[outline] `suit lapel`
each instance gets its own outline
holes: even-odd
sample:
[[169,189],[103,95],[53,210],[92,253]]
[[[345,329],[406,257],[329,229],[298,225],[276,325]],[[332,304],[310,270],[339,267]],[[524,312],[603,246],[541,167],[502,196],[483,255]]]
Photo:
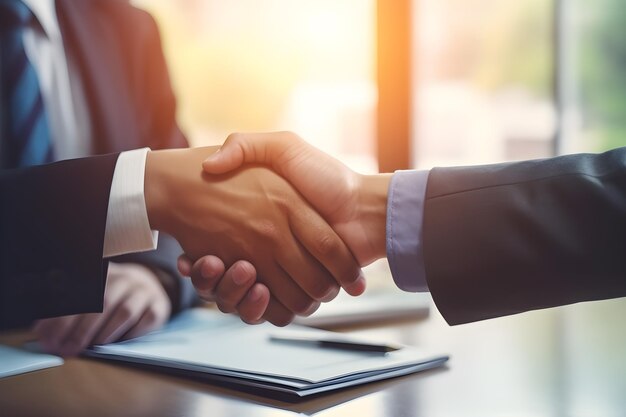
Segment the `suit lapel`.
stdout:
[[92,120],[95,153],[106,153],[127,150],[137,143],[139,136],[138,128],[129,92],[130,83],[128,74],[124,74],[125,67],[119,28],[115,27],[115,19],[109,18],[107,11],[109,1],[87,0],[56,0],[57,15],[66,47],[77,60],[80,70]]

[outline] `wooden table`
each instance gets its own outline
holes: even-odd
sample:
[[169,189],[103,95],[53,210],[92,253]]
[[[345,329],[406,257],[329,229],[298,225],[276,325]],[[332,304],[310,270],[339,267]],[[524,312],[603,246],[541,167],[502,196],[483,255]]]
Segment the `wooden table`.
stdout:
[[[197,381],[121,365],[85,359],[69,359],[64,366],[0,380],[0,417],[38,416],[87,417],[110,416],[187,416],[254,417],[289,416],[297,414],[350,417],[387,416],[391,417],[442,416],[560,416],[619,417],[626,416],[626,299],[583,304],[449,328],[434,308],[429,319],[390,324],[373,328],[341,329],[355,333],[420,346],[451,354],[452,358],[447,367],[385,382],[377,383],[293,404],[242,393]],[[2,334],[0,342],[17,345],[28,338],[28,333]]]

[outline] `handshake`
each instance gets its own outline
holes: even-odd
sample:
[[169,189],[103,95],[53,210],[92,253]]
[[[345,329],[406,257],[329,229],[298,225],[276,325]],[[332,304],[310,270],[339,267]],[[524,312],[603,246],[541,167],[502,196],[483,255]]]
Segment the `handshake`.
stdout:
[[[232,135],[222,147],[155,151],[147,154],[143,197],[150,227],[176,237],[185,252],[179,259],[178,270],[190,278],[201,298],[216,301],[222,312],[237,313],[247,324],[267,321],[280,326],[288,324],[296,315],[312,314],[321,302],[331,301],[342,287],[350,295],[361,295],[366,284],[359,268],[388,255],[395,285],[406,291],[430,291],[440,312],[451,325],[575,302],[626,296],[623,227],[626,210],[626,147],[598,155],[572,155],[559,158],[492,165],[403,172],[392,175],[360,175],[290,133]],[[161,325],[170,313],[166,283],[161,285],[154,270],[130,263],[109,267],[102,314],[67,316],[40,321],[35,328],[48,351],[75,354],[90,343],[102,343],[138,335]],[[11,314],[20,307],[29,313],[31,294],[27,298],[5,297],[2,306]],[[21,232],[25,227],[12,220],[4,223]],[[52,167],[58,176],[65,164]]]
[[387,191],[391,175],[364,176],[356,173],[337,160],[311,146],[292,133],[232,134],[220,149],[213,147],[149,152],[146,164],[145,183],[145,201],[151,228],[170,234],[178,240],[185,253],[179,260],[179,272],[190,277],[198,293],[203,299],[215,301],[223,312],[239,314],[244,322],[253,324],[268,321],[279,326],[288,325],[296,315],[311,315],[322,302],[332,301],[342,287],[350,295],[360,295],[366,287],[360,268],[386,255],[386,221]]

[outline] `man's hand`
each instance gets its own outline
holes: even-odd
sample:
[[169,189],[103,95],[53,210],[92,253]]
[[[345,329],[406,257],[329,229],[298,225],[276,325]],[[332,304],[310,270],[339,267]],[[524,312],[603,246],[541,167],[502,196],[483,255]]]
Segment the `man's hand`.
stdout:
[[220,150],[208,158],[203,164],[205,172],[212,174],[222,174],[238,168],[244,164],[263,164],[268,166],[291,183],[329,223],[350,248],[362,267],[386,255],[385,237],[387,193],[390,175],[379,175],[365,176],[356,173],[337,160],[310,145],[293,133],[286,132],[254,134],[231,134]]
[[202,172],[201,164],[214,150],[210,148],[158,151],[149,153],[146,165],[145,191],[148,214],[152,228],[174,235],[191,259],[197,259],[206,254],[216,255],[229,267],[239,260],[246,260],[256,267],[259,281],[272,291],[265,319],[277,325],[286,325],[296,314],[307,315],[317,308],[319,301],[329,301],[337,295],[340,285],[355,296],[364,290],[364,281],[357,263],[347,246],[326,222],[288,182],[267,168],[251,167],[223,175],[210,175]]
[[35,323],[34,329],[43,348],[48,352],[65,356],[74,356],[90,345],[110,343],[122,339],[128,339],[142,335],[161,326],[168,320],[171,310],[171,303],[168,296],[155,274],[146,267],[136,264],[122,264],[110,263],[107,278],[107,282],[104,298],[104,308],[102,313],[82,314],[41,320]]
[[[194,285],[202,299],[215,302],[220,310],[225,313],[238,313],[243,322],[250,324],[258,324],[264,322],[263,316],[269,304],[270,294],[268,288],[263,284],[256,281],[256,271],[253,265],[245,261],[237,261],[226,273],[224,264],[219,258],[209,255],[198,260],[194,263],[183,254],[178,260],[178,268],[182,275],[191,277]],[[286,316],[286,320],[291,319]]]
[[[387,193],[390,175],[365,176],[357,174],[335,159],[311,146],[294,134],[286,132],[262,134],[234,134],[229,136],[222,148],[202,163],[206,173],[222,174],[238,168],[247,163],[267,165],[290,182],[324,217],[349,247],[362,266],[386,255],[385,237]],[[229,305],[228,311],[236,311],[245,322],[254,322],[265,316],[261,311],[264,307],[263,301],[255,303],[242,287],[237,291],[231,289],[236,288],[232,275],[211,275],[203,273],[210,269],[206,264],[219,263],[219,259],[209,256],[200,259],[193,266],[190,257],[181,256],[182,273],[202,284],[212,300],[216,301],[219,305],[225,303]],[[245,270],[246,282],[254,282],[255,271],[251,265]],[[254,290],[260,293],[268,290],[262,285]]]

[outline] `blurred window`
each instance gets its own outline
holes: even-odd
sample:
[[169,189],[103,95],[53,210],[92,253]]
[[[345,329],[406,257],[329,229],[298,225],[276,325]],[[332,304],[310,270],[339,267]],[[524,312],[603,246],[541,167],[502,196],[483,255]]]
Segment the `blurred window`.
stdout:
[[597,152],[626,145],[626,77],[624,73],[626,66],[626,38],[623,27],[626,20],[626,3],[622,0],[599,0],[591,2],[579,0],[562,0],[560,15],[562,30],[563,53],[559,55],[559,65],[562,82],[561,95],[561,103],[563,118],[562,150],[567,153],[584,151]]
[[179,120],[193,145],[221,144],[229,133],[236,131],[259,131],[292,130],[325,151],[339,157],[356,170],[374,173],[377,169],[374,138],[376,95],[375,74],[375,0],[241,0],[231,1],[209,0],[136,0],[134,4],[149,11],[158,21],[175,90],[179,100]]
[[554,67],[553,40],[554,23],[553,2],[544,0],[413,0],[414,19],[413,40],[414,57],[413,66],[413,165],[423,169],[438,165],[465,165],[550,156],[553,152],[553,144],[557,123],[553,94]]
[[[238,0],[225,2],[217,0],[133,0],[136,5],[149,11],[159,23],[173,85],[179,102],[179,121],[193,146],[221,144],[230,132],[292,130],[360,172],[378,172],[378,157],[388,170],[411,155],[410,165],[425,169],[437,165],[474,164],[551,155],[557,123],[553,98],[553,2],[544,0],[393,0],[394,4],[379,0]],[[376,139],[378,81],[385,94],[385,127]],[[383,277],[369,284],[393,287],[383,261],[371,267],[368,274]],[[387,129],[396,115],[410,113],[410,126]],[[376,61],[377,48],[390,60],[384,72]],[[411,110],[403,100],[393,100],[398,90],[410,93]],[[391,151],[391,157],[376,154],[377,145]],[[386,17],[377,21],[377,11]]]
[[[136,4],[152,13],[159,23],[174,85],[179,101],[179,120],[194,145],[218,144],[232,131],[293,130],[322,149],[342,159],[355,169],[366,172],[376,171],[376,18],[377,2],[373,0],[240,0],[229,2],[214,0],[135,0]],[[554,60],[554,1],[536,0],[397,0],[409,3],[412,9],[412,127],[410,141],[413,167],[427,168],[436,165],[473,164],[552,155],[557,120],[553,98]],[[619,5],[619,0],[602,1]],[[378,146],[386,146],[383,137]]]

